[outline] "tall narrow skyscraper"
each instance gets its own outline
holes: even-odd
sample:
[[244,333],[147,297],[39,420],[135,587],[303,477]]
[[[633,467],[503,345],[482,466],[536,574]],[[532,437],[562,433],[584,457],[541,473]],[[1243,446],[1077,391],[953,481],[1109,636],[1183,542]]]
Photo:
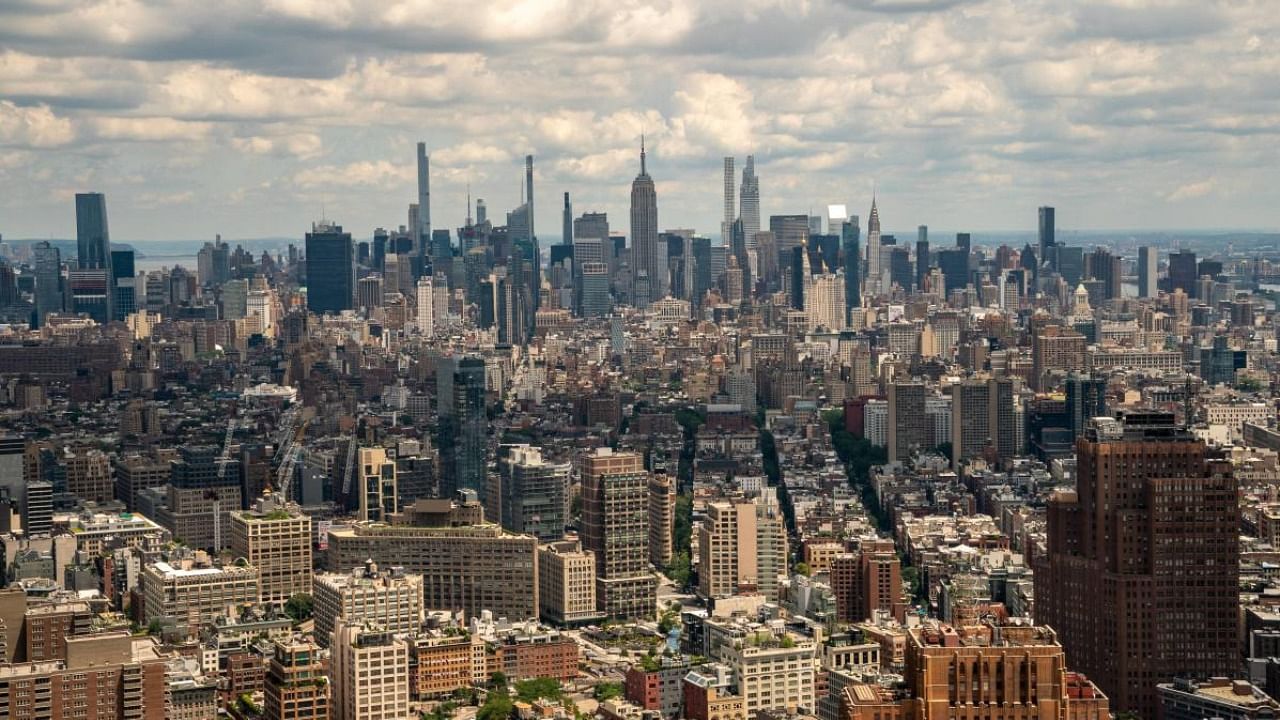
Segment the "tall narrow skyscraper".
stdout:
[[429,156],[426,152],[425,142],[419,142],[417,146],[418,200],[418,221],[416,230],[418,247],[420,255],[424,254],[431,237],[430,184]]
[[76,204],[78,254],[78,267],[83,270],[92,269],[110,269],[110,247],[105,198],[102,193],[77,193],[75,197]]
[[735,159],[728,155],[724,160],[723,191],[723,216],[721,227],[722,244],[731,245],[731,235],[735,217],[736,206],[735,199],[735,176],[734,169]]
[[1158,248],[1151,246],[1143,246],[1139,248],[1137,273],[1138,277],[1138,294],[1140,298],[1151,298],[1156,296],[1157,292],[1158,270]]
[[1056,246],[1055,211],[1054,207],[1042,206],[1039,210],[1038,243],[1039,257],[1042,264],[1050,257],[1049,249]]
[[[744,164],[739,199],[740,206],[739,215],[742,221],[742,229],[747,249],[753,252],[756,248],[756,234],[761,231],[759,189],[758,178],[755,173],[753,155],[748,155]],[[757,268],[750,268],[751,272],[755,272]]]
[[866,253],[866,281],[865,285],[867,292],[873,295],[879,291],[882,271],[881,226],[876,201],[874,195],[869,217]]
[[[656,194],[654,182],[647,172],[646,155],[642,136],[640,156],[640,172],[633,182],[631,193],[630,216],[633,274],[633,300],[636,305],[647,306],[649,302],[664,297],[667,284],[666,262],[659,252]],[[648,293],[640,298],[636,290],[648,286]]]
[[46,315],[63,311],[64,301],[60,252],[58,248],[51,245],[47,240],[33,245],[33,253],[35,276],[35,307],[36,327],[43,327]]
[[860,232],[858,218],[854,216],[845,222],[842,227],[842,253],[844,261],[846,323],[852,309],[861,305],[861,280],[860,267],[861,263]]
[[562,245],[573,245],[573,215],[569,192],[564,192],[564,202],[562,224]]
[[527,202],[528,234],[528,239],[532,240],[536,238],[536,231],[534,209],[534,192],[533,155],[530,154],[525,157],[525,178]]

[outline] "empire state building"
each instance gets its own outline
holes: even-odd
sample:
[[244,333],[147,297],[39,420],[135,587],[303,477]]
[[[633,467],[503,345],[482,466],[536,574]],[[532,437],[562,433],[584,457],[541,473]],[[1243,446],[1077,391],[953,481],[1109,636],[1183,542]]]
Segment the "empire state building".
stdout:
[[668,274],[665,258],[660,257],[658,238],[657,203],[654,182],[647,172],[644,145],[642,137],[640,157],[640,172],[633,182],[631,193],[630,220],[633,266],[633,303],[638,306],[647,306],[649,302],[665,297],[668,285]]

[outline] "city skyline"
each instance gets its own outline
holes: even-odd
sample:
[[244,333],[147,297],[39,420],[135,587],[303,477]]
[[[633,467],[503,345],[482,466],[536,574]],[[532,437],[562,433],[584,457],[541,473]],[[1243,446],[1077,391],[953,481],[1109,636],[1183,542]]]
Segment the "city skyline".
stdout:
[[[73,222],[62,209],[76,192],[99,191],[112,198],[112,231],[121,239],[297,236],[323,210],[360,236],[407,222],[406,207],[415,198],[413,144],[424,139],[432,159],[436,226],[461,226],[467,187],[502,212],[518,206],[522,155],[538,157],[537,183],[548,193],[570,192],[578,208],[624,216],[639,134],[647,134],[652,175],[664,200],[659,224],[717,235],[723,204],[722,157],[756,155],[762,217],[843,203],[864,214],[874,182],[890,225],[999,230],[1027,227],[1026,209],[1050,203],[1076,228],[1275,228],[1265,188],[1274,184],[1277,151],[1270,139],[1277,53],[1265,39],[1280,21],[1261,4],[1215,5],[1164,2],[1080,5],[1063,13],[1036,3],[847,1],[739,8],[712,2],[676,7],[590,7],[570,18],[553,6],[467,7],[467,12],[417,13],[395,4],[366,14],[302,3],[221,11],[216,24],[192,7],[84,7],[36,14],[17,4],[0,11],[0,81],[7,91],[0,103],[0,232],[14,238],[69,237]],[[96,19],[128,31],[79,36]],[[559,219],[544,209],[539,237],[554,237]],[[659,26],[663,37],[647,39],[642,28]]]

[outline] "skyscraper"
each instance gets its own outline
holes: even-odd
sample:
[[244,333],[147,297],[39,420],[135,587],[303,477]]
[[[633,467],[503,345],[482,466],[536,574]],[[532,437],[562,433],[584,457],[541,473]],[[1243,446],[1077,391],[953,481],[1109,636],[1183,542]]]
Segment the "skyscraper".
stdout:
[[416,288],[416,297],[417,313],[416,326],[419,332],[427,336],[433,335],[435,327],[434,296],[433,277],[425,276],[418,280]]
[[1153,246],[1139,246],[1137,271],[1138,277],[1138,294],[1140,298],[1151,298],[1156,296],[1157,292],[1158,268],[1158,249]]
[[134,252],[130,250],[111,250],[112,261],[113,315],[113,320],[122,321],[137,309],[136,294]]
[[882,271],[881,264],[881,224],[874,195],[869,220],[866,253],[866,285],[867,291],[873,294],[879,292]]
[[723,217],[721,225],[721,242],[725,245],[731,245],[731,236],[735,218],[736,205],[735,200],[735,175],[734,168],[735,158],[727,155],[724,159],[723,192]]
[[437,378],[440,421],[438,425],[438,445],[442,464],[441,493],[444,497],[452,497],[458,490],[469,489],[483,498],[487,452],[487,424],[485,394],[485,361],[480,357],[445,358],[438,363]]
[[747,155],[743,169],[739,200],[740,207],[739,214],[743,224],[743,233],[749,250],[755,249],[755,235],[761,231],[760,221],[759,190],[758,178],[755,173],[754,166],[754,155]]
[[1170,291],[1181,289],[1191,298],[1197,298],[1197,287],[1198,271],[1195,251],[1182,250],[1169,254],[1168,266],[1169,286]]
[[430,188],[430,179],[429,156],[426,152],[425,142],[419,142],[417,146],[418,200],[418,222],[415,228],[420,255],[424,254],[431,237]]
[[861,284],[860,265],[861,261],[860,240],[860,229],[855,216],[845,223],[842,227],[842,250],[844,262],[844,273],[846,317],[852,309],[861,305]]
[[633,295],[636,288],[643,286],[640,277],[645,276],[649,290],[646,296],[632,298],[637,305],[646,306],[650,302],[664,296],[666,285],[666,261],[659,253],[656,193],[653,180],[647,172],[646,155],[642,138],[640,157],[640,172],[633,182],[631,193],[630,218],[633,276]]
[[1203,440],[1176,426],[1171,413],[1132,412],[1117,418],[1095,418],[1076,444],[1078,463],[1076,492],[1059,492],[1049,503],[1047,518],[1048,549],[1035,568],[1036,619],[1057,629],[1073,667],[1093,677],[1118,710],[1157,717],[1157,684],[1179,677],[1231,676],[1239,670],[1238,626],[1240,513],[1236,485],[1229,462],[1210,455]]
[[512,532],[536,536],[541,543],[563,539],[566,521],[567,497],[571,467],[568,463],[554,463],[543,457],[541,449],[524,444],[504,447],[505,455],[499,463],[499,473],[489,476],[501,483],[496,493],[487,493],[487,506],[494,507],[499,511],[490,520],[501,523],[504,528]]
[[1050,257],[1050,248],[1056,247],[1055,214],[1055,208],[1047,206],[1041,206],[1038,211],[1039,216],[1038,233],[1038,243],[1039,258],[1042,264]]
[[564,201],[562,225],[562,244],[567,245],[572,245],[574,237],[573,234],[573,220],[572,207],[569,192],[564,192]]
[[892,383],[888,389],[888,461],[893,462],[900,462],[910,459],[914,450],[925,450],[931,446],[930,439],[932,421],[925,411],[927,388],[921,383]]
[[37,327],[43,327],[47,314],[62,311],[64,298],[62,283],[60,250],[48,242],[44,241],[33,245],[33,258],[36,284],[35,291],[35,314]]
[[533,163],[533,155],[530,154],[525,157],[525,179],[527,202],[528,233],[527,238],[531,240],[536,238],[536,230],[534,212],[534,186]]
[[354,248],[350,233],[344,233],[341,226],[322,222],[313,224],[312,232],[305,235],[308,310],[317,314],[336,313],[353,308],[355,289],[355,273]]
[[110,247],[105,198],[102,193],[78,193],[75,197],[76,202],[78,263],[79,269],[110,269]]

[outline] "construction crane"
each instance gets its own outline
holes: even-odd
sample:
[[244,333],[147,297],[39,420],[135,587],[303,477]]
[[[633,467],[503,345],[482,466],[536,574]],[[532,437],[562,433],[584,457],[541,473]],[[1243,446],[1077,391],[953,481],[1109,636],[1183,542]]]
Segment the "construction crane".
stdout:
[[293,434],[288,437],[286,446],[276,455],[281,457],[276,480],[277,489],[281,492],[284,502],[288,502],[296,464],[301,454],[301,442],[308,421],[304,420],[297,427]]
[[349,443],[345,463],[345,468],[343,484],[343,498],[349,498],[351,490],[355,465],[357,443],[357,439],[354,431]]
[[232,443],[238,417],[234,410],[228,421],[221,453],[217,462],[217,487],[209,490],[205,498],[212,500],[213,524],[213,543],[215,554],[222,551],[222,534],[221,501],[220,488],[224,485],[227,473],[231,463],[231,455]]

